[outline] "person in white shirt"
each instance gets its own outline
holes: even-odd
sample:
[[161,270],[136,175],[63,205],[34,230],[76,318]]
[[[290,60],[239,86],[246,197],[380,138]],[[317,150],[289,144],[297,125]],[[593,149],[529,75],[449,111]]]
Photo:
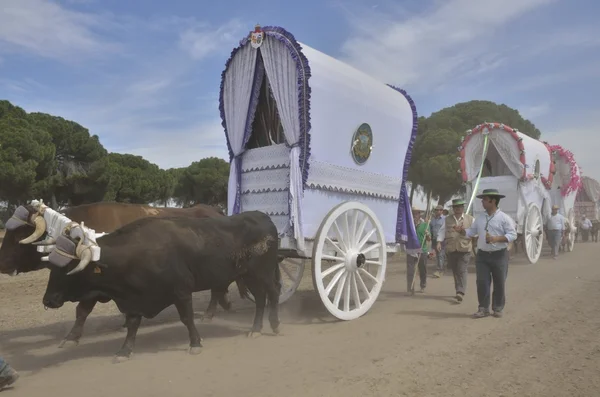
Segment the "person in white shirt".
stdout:
[[587,215],[583,215],[579,226],[582,232],[582,240],[583,242],[587,242],[589,238],[590,231],[592,227],[592,223],[591,222],[586,216]]
[[559,248],[564,235],[567,229],[568,221],[565,217],[558,212],[559,208],[557,205],[552,205],[552,213],[550,217],[547,222],[548,240],[552,249],[553,257],[556,260],[559,254]]
[[478,310],[473,316],[477,318],[482,318],[490,315],[490,289],[493,281],[492,307],[493,316],[498,318],[502,317],[505,304],[505,283],[507,275],[509,257],[507,248],[509,243],[515,241],[517,235],[514,221],[498,208],[500,199],[506,197],[499,193],[497,189],[485,189],[477,198],[482,198],[482,204],[486,212],[477,217],[471,227],[465,229],[463,225],[456,225],[454,229],[467,237],[478,236],[477,245],[478,250],[476,256],[476,281],[479,305]]

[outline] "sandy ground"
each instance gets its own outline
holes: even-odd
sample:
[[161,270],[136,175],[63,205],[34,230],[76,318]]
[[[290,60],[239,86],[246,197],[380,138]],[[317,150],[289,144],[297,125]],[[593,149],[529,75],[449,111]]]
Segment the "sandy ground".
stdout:
[[[466,301],[461,305],[452,303],[453,283],[450,273],[441,279],[429,279],[427,295],[405,296],[405,267],[402,261],[390,263],[384,289],[374,307],[362,318],[348,322],[338,322],[326,313],[312,289],[308,268],[302,289],[281,307],[283,337],[265,336],[255,339],[246,338],[253,314],[251,303],[235,299],[233,313],[220,312],[211,324],[196,322],[205,341],[202,355],[187,355],[187,331],[179,321],[175,310],[171,307],[154,319],[144,321],[137,338],[136,353],[128,363],[112,364],[112,357],[123,341],[124,333],[117,331],[122,322],[113,303],[99,305],[89,318],[80,346],[58,350],[57,345],[74,322],[74,305],[70,304],[59,310],[44,310],[41,303],[47,276],[47,271],[11,278],[0,276],[0,353],[23,375],[14,388],[5,390],[3,395],[33,397],[54,395],[63,397],[148,396],[429,396],[600,396],[600,390],[600,268],[598,261],[600,245],[583,243],[557,261],[544,257],[535,265],[529,265],[523,257],[514,258],[509,269],[507,303],[504,318],[470,319],[477,306],[473,267],[470,276]],[[197,293],[194,307],[199,317],[207,302],[207,293]],[[231,297],[238,297],[234,286]]]

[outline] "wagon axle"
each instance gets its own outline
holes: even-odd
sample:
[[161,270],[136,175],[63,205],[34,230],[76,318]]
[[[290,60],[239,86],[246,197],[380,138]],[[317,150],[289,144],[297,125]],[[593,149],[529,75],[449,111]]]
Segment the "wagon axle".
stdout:
[[366,258],[364,254],[363,253],[359,253],[356,258],[356,265],[358,269],[366,263]]

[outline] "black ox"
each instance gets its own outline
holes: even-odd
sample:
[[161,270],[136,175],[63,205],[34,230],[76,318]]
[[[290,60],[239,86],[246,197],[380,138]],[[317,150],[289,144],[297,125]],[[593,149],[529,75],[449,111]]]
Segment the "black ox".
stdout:
[[[30,205],[18,207],[13,215],[6,225],[6,234],[0,246],[0,274],[18,274],[41,270],[47,267],[48,263],[41,260],[46,254],[37,252],[36,244],[48,237],[45,232],[46,226],[45,222],[36,209]],[[85,322],[95,306],[97,302],[106,303],[112,299],[97,293],[94,297],[81,299],[76,308],[76,320],[71,330],[62,340],[59,347],[78,344],[82,336]],[[210,320],[215,315],[218,302],[225,310],[230,310],[231,304],[227,295],[227,287],[223,290],[211,289],[211,300],[205,312],[204,318]],[[238,282],[240,293],[244,298],[245,287]],[[199,218],[211,214],[190,214]],[[73,219],[79,223],[84,219],[80,217]],[[115,218],[115,213],[106,215]],[[170,216],[183,216],[180,214],[174,214]]]
[[137,220],[96,241],[102,253],[99,262],[91,262],[91,252],[71,235],[63,234],[56,242],[56,249],[50,254],[51,272],[43,302],[46,307],[59,308],[67,301],[75,302],[84,299],[112,299],[126,317],[127,335],[122,347],[117,353],[117,360],[130,357],[134,347],[135,338],[142,317],[152,318],[174,303],[182,322],[188,329],[191,354],[200,353],[201,339],[195,326],[192,299],[192,292],[213,289],[224,289],[232,282],[240,278],[254,296],[256,307],[254,322],[249,335],[261,333],[267,299],[269,303],[269,322],[274,333],[279,333],[278,303],[281,285],[277,251],[278,247],[277,229],[267,214],[253,211],[229,217],[197,219],[191,218],[146,218]]

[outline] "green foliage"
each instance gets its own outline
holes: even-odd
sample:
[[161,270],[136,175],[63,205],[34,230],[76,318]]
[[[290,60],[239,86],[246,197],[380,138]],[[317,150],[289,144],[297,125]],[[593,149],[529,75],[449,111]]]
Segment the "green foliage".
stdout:
[[461,178],[458,172],[459,166],[457,149],[467,130],[472,128],[484,122],[500,122],[517,129],[523,133],[539,140],[541,133],[532,123],[521,116],[518,111],[503,104],[499,105],[489,101],[474,100],[469,102],[460,103],[433,113],[427,118],[419,117],[418,133],[413,152],[408,178],[412,183],[421,187],[424,192],[431,192],[433,197],[442,202],[446,202],[455,194],[462,190]]
[[132,203],[159,203],[165,205],[171,199],[190,205],[200,203],[225,205],[226,201],[229,164],[223,160],[215,158],[204,159],[186,168],[163,170],[139,156],[107,152],[96,135],[90,135],[88,130],[79,124],[59,117],[41,113],[28,113],[6,101],[0,101],[0,202],[6,201],[11,208],[33,198],[40,198],[53,205],[77,205],[101,201],[112,201]]
[[200,203],[225,206],[227,202],[227,192],[229,173],[229,163],[221,159],[214,157],[209,157],[193,163],[187,168],[183,170],[180,176],[179,183],[175,190],[175,195],[178,199],[178,203],[183,206],[189,206]]

